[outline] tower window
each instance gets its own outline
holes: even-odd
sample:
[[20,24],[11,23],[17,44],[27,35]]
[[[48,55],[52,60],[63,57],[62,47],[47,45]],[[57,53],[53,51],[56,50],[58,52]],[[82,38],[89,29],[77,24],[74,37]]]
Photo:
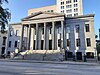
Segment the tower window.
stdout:
[[91,39],[89,38],[86,39],[87,45],[87,47],[91,46]]
[[85,24],[85,26],[86,32],[90,32],[89,24]]

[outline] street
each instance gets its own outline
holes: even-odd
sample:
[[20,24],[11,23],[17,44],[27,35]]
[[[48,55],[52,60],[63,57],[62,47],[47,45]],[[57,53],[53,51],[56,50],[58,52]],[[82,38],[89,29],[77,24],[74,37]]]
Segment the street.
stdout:
[[19,62],[14,62],[0,61],[0,75],[100,75],[100,66],[98,66],[92,65],[94,66],[86,65],[78,65],[64,64],[57,64],[43,63],[33,63]]

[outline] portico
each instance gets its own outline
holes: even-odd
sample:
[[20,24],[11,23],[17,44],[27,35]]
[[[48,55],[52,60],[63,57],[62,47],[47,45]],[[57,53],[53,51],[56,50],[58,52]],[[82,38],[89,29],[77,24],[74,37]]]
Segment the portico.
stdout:
[[[20,50],[24,49],[25,48],[27,50],[57,50],[58,46],[58,39],[59,39],[58,37],[61,33],[60,40],[62,41],[61,44],[61,48],[64,48],[64,40],[63,42],[64,38],[64,14],[55,14],[55,13],[53,14],[45,12],[40,12],[36,14],[34,14],[32,15],[22,19],[22,23],[21,36]],[[25,37],[24,32],[28,32],[27,33],[27,37],[26,37],[27,39],[26,40],[22,38],[24,38]],[[60,31],[61,31],[59,35],[58,34],[58,29],[60,26]],[[25,30],[26,27],[26,31]]]

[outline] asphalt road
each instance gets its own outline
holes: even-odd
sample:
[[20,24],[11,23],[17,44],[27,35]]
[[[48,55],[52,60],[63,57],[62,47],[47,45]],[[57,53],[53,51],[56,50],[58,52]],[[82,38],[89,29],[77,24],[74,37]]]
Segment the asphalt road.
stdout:
[[96,66],[92,65],[94,66],[90,65],[92,66],[88,65],[78,65],[64,64],[52,64],[48,63],[50,64],[46,63],[32,63],[18,62],[14,62],[0,61],[0,75],[100,75],[100,66]]

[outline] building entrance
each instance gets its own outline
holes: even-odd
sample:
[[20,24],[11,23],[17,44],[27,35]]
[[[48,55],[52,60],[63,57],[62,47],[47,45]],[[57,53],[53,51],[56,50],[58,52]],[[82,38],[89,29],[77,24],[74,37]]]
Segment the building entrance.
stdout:
[[76,59],[78,60],[82,60],[82,52],[76,52]]

